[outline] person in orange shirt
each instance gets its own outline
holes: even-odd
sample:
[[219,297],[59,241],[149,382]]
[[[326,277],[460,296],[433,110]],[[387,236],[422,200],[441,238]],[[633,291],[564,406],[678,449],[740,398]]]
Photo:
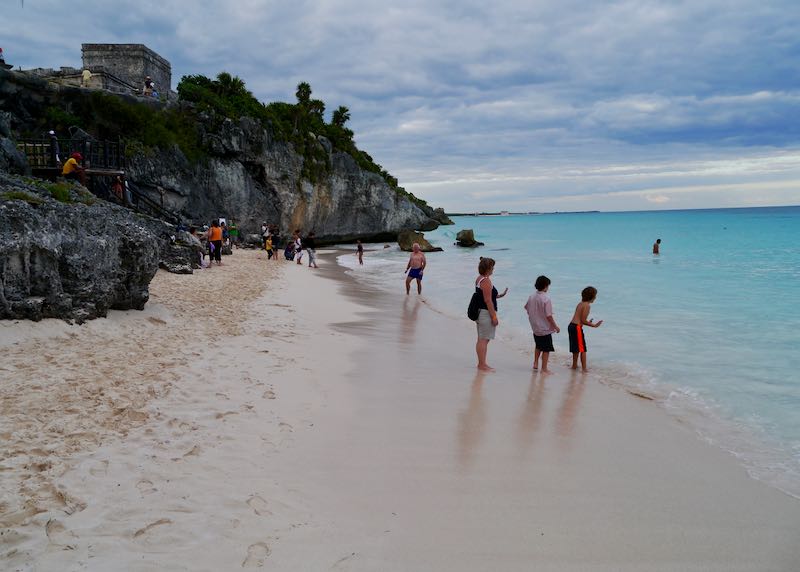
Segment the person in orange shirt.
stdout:
[[214,220],[208,232],[209,256],[209,268],[214,260],[220,265],[222,265],[221,259],[222,239],[222,230],[218,220]]
[[85,186],[86,181],[85,170],[80,164],[83,158],[81,154],[75,151],[70,157],[64,165],[62,169],[62,175],[64,178],[78,181]]

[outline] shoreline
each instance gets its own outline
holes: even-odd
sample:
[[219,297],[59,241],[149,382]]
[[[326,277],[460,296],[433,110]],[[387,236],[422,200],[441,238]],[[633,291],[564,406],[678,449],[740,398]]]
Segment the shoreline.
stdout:
[[[475,375],[473,329],[454,324],[412,297],[386,295],[344,274],[334,254],[320,252],[320,271],[278,262],[266,277],[259,252],[236,254],[226,267],[170,280],[163,294],[154,286],[153,305],[144,311],[78,327],[88,344],[95,335],[120,352],[127,347],[114,337],[139,331],[156,346],[192,326],[211,339],[182,334],[171,342],[181,359],[169,354],[149,377],[156,394],[119,414],[138,421],[123,432],[110,432],[74,454],[51,452],[65,461],[28,478],[49,478],[57,494],[23,525],[4,526],[0,556],[12,569],[217,570],[240,568],[368,570],[530,570],[596,569],[601,570],[789,570],[800,558],[795,536],[800,522],[800,502],[749,477],[728,454],[707,444],[650,404],[608,387],[559,372],[544,380],[530,374],[528,360],[496,342],[489,350],[498,374]],[[210,321],[195,288],[240,281],[248,281],[246,297],[219,306],[220,315]],[[60,328],[24,323],[22,344],[38,344],[39,351],[70,349]],[[36,365],[58,384],[64,363]],[[112,366],[133,374],[141,364],[120,362]],[[207,332],[219,319],[224,329],[218,336]],[[131,382],[113,379],[115,389]],[[16,472],[4,470],[4,483]],[[161,295],[176,296],[168,305]]]
[[[749,417],[736,408],[738,404],[727,396],[743,389],[741,384],[726,384],[727,375],[716,372],[716,378],[705,377],[709,372],[688,368],[682,373],[678,367],[664,367],[663,356],[670,356],[671,334],[646,335],[649,353],[623,352],[618,348],[637,348],[638,340],[619,340],[618,331],[647,331],[630,325],[630,317],[624,308],[609,312],[608,307],[601,307],[599,317],[616,317],[599,334],[589,333],[591,375],[600,382],[643,399],[652,401],[678,423],[692,425],[700,438],[736,458],[752,477],[773,487],[796,499],[800,499],[800,459],[795,453],[795,442],[790,435],[775,428],[763,409],[755,408]],[[460,274],[462,268],[471,267],[470,250],[454,248],[431,260],[433,272],[425,293],[429,308],[450,320],[454,327],[470,323],[463,317],[468,293],[456,287],[470,280],[472,276]],[[506,267],[500,275],[501,286],[511,286],[511,301],[503,300],[500,307],[502,325],[491,348],[501,344],[532,360],[530,327],[517,306],[521,307],[533,285],[508,282],[533,271],[512,265],[511,271]],[[370,249],[367,271],[353,264],[345,257],[339,258],[348,271],[383,292],[391,292],[393,278],[406,264],[407,256],[395,249],[391,252]],[[550,361],[559,369],[570,360],[565,334],[563,330]],[[730,373],[729,381],[739,383],[745,369]],[[557,313],[563,318],[562,308],[573,309],[561,300],[556,305]],[[431,237],[435,244],[446,247],[446,236]],[[653,342],[662,343],[666,346],[653,355]],[[531,276],[542,273],[553,276],[542,267]],[[493,255],[491,248],[479,254]],[[775,394],[791,399],[791,394]]]

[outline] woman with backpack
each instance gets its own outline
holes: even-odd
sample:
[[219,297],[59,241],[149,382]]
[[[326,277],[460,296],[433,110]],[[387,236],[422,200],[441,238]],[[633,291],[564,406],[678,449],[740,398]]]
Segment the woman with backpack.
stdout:
[[508,287],[500,294],[493,285],[491,279],[495,264],[495,259],[481,257],[478,267],[479,276],[475,279],[475,293],[471,303],[470,314],[476,305],[478,310],[476,319],[477,331],[476,353],[478,358],[477,368],[482,371],[495,371],[486,361],[489,341],[494,339],[496,327],[499,323],[497,315],[497,299],[505,296],[508,291]]

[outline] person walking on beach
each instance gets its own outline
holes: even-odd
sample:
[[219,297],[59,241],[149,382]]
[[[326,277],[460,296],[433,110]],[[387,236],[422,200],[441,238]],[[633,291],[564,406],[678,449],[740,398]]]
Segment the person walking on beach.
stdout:
[[357,253],[359,264],[359,265],[363,265],[363,258],[364,250],[363,245],[360,240],[357,240]]
[[277,256],[275,256],[274,249],[273,240],[271,235],[268,235],[265,241],[265,249],[268,256],[269,261],[274,255],[277,260]]
[[294,245],[295,249],[295,259],[297,264],[300,265],[302,264],[303,250],[303,243],[301,237],[301,230],[297,229],[295,232]]
[[548,374],[552,372],[548,369],[549,353],[554,351],[552,333],[560,333],[560,329],[554,320],[551,301],[548,292],[551,280],[543,275],[537,278],[535,283],[536,293],[529,297],[524,307],[527,312],[530,325],[532,329],[535,344],[533,370],[537,372],[540,356],[542,365],[542,374]]
[[661,240],[659,237],[653,245],[652,252],[655,256],[660,254],[660,248]]
[[499,321],[497,315],[497,299],[505,296],[509,292],[507,288],[500,294],[493,285],[491,279],[495,264],[494,259],[481,257],[478,267],[479,276],[475,280],[476,292],[480,292],[479,312],[477,322],[477,333],[476,352],[478,360],[477,370],[486,371],[496,371],[487,362],[488,342],[495,338],[495,331]]
[[405,282],[405,286],[407,295],[410,295],[410,285],[412,280],[416,278],[418,294],[421,294],[422,287],[421,282],[423,277],[423,273],[427,263],[426,258],[419,244],[415,242],[412,246],[412,252],[410,255],[406,270],[407,276]]
[[208,231],[209,259],[209,269],[213,263],[215,260],[220,267],[222,264],[221,260],[222,242],[222,229],[218,220],[214,220],[211,225],[211,227]]
[[305,249],[307,251],[309,260],[308,264],[309,268],[318,268],[316,261],[316,255],[315,234],[314,232],[310,232],[304,241]]
[[587,360],[586,356],[587,348],[583,330],[583,326],[587,326],[596,328],[603,324],[603,319],[594,324],[593,319],[588,319],[591,304],[595,301],[597,294],[597,289],[590,285],[582,290],[581,295],[582,301],[577,305],[572,319],[568,327],[570,350],[573,356],[571,369],[576,370],[579,356],[581,363],[583,373],[587,371]]

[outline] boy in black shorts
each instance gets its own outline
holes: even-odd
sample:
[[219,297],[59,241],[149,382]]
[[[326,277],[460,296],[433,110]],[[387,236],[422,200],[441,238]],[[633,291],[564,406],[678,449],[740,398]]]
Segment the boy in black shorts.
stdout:
[[583,373],[588,371],[586,357],[587,348],[583,330],[583,326],[587,326],[596,328],[603,324],[603,320],[596,322],[588,318],[591,304],[595,301],[597,294],[597,289],[590,285],[582,290],[581,294],[582,300],[577,306],[571,322],[568,327],[569,340],[570,344],[570,351],[573,357],[571,369],[577,369],[578,358],[580,358]]
[[547,293],[551,280],[545,276],[539,276],[535,283],[536,293],[529,298],[524,307],[528,314],[529,321],[532,329],[535,343],[533,370],[537,371],[540,355],[542,363],[542,373],[552,373],[548,368],[549,353],[554,351],[552,333],[559,333],[560,329],[553,318],[552,303]]

